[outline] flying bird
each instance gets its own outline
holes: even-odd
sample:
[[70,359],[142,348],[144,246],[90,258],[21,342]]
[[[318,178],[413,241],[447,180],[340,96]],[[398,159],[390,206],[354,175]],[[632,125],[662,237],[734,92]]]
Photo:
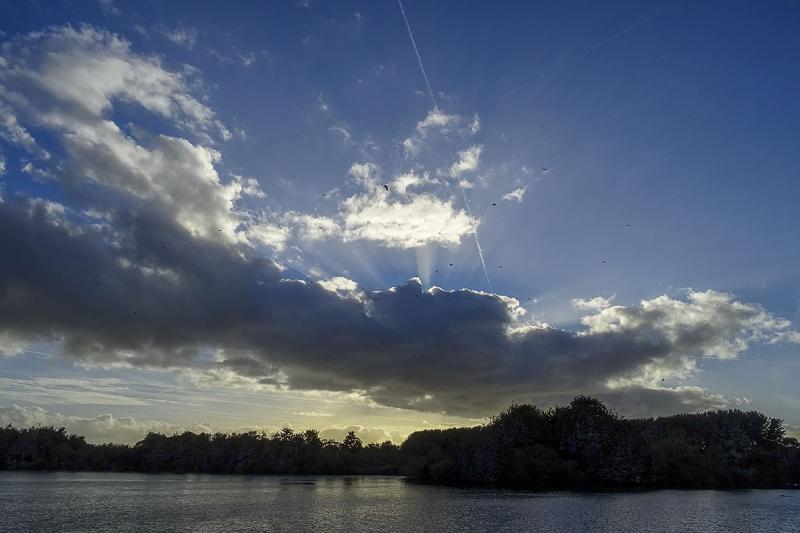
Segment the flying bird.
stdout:
[[450,262],[449,267],[453,267],[454,265],[455,264],[451,263]]
[[607,264],[607,261],[605,260],[601,260],[601,263],[606,264]]
[[498,265],[498,268],[503,269],[503,266],[502,265]]
[[384,184],[383,186],[388,193],[389,190],[389,186],[388,184]]
[[498,205],[495,203],[490,204],[493,206],[494,206]]

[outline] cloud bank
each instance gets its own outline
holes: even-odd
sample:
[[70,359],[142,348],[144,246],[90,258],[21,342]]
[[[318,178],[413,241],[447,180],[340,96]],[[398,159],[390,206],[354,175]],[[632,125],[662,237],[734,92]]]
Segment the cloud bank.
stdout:
[[[524,321],[524,311],[514,298],[470,290],[423,289],[418,280],[382,291],[364,292],[354,282],[314,283],[283,278],[281,269],[267,258],[242,256],[236,248],[197,238],[168,216],[144,207],[111,215],[112,232],[106,226],[74,228],[69,219],[38,204],[21,199],[0,205],[0,255],[9,259],[0,268],[0,323],[6,336],[59,343],[65,356],[94,363],[183,368],[217,365],[282,388],[359,391],[381,405],[465,415],[488,414],[513,401],[597,391],[622,392],[656,387],[658,377],[689,375],[695,365],[689,354],[734,358],[755,342],[769,342],[789,332],[792,325],[754,304],[739,302],[733,295],[711,291],[688,293],[686,301],[660,296],[633,306],[614,306],[592,311],[582,319],[583,329],[569,331]],[[202,358],[209,348],[224,348],[229,357],[216,362]],[[658,401],[680,400],[682,389],[660,389]]]

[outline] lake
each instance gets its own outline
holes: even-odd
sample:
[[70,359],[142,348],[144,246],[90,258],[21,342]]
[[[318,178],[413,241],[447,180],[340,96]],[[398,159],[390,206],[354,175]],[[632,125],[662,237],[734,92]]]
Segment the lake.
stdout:
[[393,477],[257,476],[158,475],[99,473],[28,473],[0,472],[0,531],[121,532],[302,531],[546,531],[638,532],[642,531],[711,532],[800,532],[800,491],[765,490],[741,491],[662,491],[627,493],[595,493],[533,492],[421,485]]

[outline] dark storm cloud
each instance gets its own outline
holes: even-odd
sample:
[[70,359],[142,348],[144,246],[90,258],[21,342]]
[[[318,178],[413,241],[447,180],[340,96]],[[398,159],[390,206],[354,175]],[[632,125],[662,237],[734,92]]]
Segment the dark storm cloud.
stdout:
[[[0,325],[5,333],[17,338],[62,341],[65,356],[98,363],[122,362],[138,366],[202,368],[217,364],[237,373],[293,389],[362,390],[373,400],[384,405],[473,416],[494,412],[509,402],[586,392],[605,392],[621,406],[627,396],[633,404],[663,404],[699,408],[717,405],[721,399],[690,389],[648,391],[646,377],[685,371],[689,362],[683,354],[737,351],[750,340],[777,335],[788,326],[759,307],[735,301],[721,293],[691,293],[688,302],[661,297],[630,308],[615,306],[586,317],[587,327],[578,333],[544,326],[524,326],[519,320],[519,308],[513,299],[469,290],[423,290],[416,280],[386,291],[330,290],[317,283],[283,279],[280,267],[266,259],[246,256],[232,246],[192,237],[185,229],[157,211],[133,204],[106,217],[106,224],[78,224],[74,213],[62,213],[42,203],[16,198],[0,205]],[[210,348],[222,348],[227,355],[222,361],[210,362],[202,354]],[[612,391],[605,384],[613,379],[630,380]]]

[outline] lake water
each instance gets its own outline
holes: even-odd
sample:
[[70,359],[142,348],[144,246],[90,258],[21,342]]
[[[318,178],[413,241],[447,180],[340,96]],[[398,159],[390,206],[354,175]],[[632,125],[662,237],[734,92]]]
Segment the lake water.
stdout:
[[138,532],[343,531],[541,531],[640,532],[644,531],[707,532],[800,532],[800,491],[667,491],[589,494],[555,492],[543,493],[420,485],[396,477],[254,476],[156,475],[94,473],[0,473],[0,531],[27,532]]

